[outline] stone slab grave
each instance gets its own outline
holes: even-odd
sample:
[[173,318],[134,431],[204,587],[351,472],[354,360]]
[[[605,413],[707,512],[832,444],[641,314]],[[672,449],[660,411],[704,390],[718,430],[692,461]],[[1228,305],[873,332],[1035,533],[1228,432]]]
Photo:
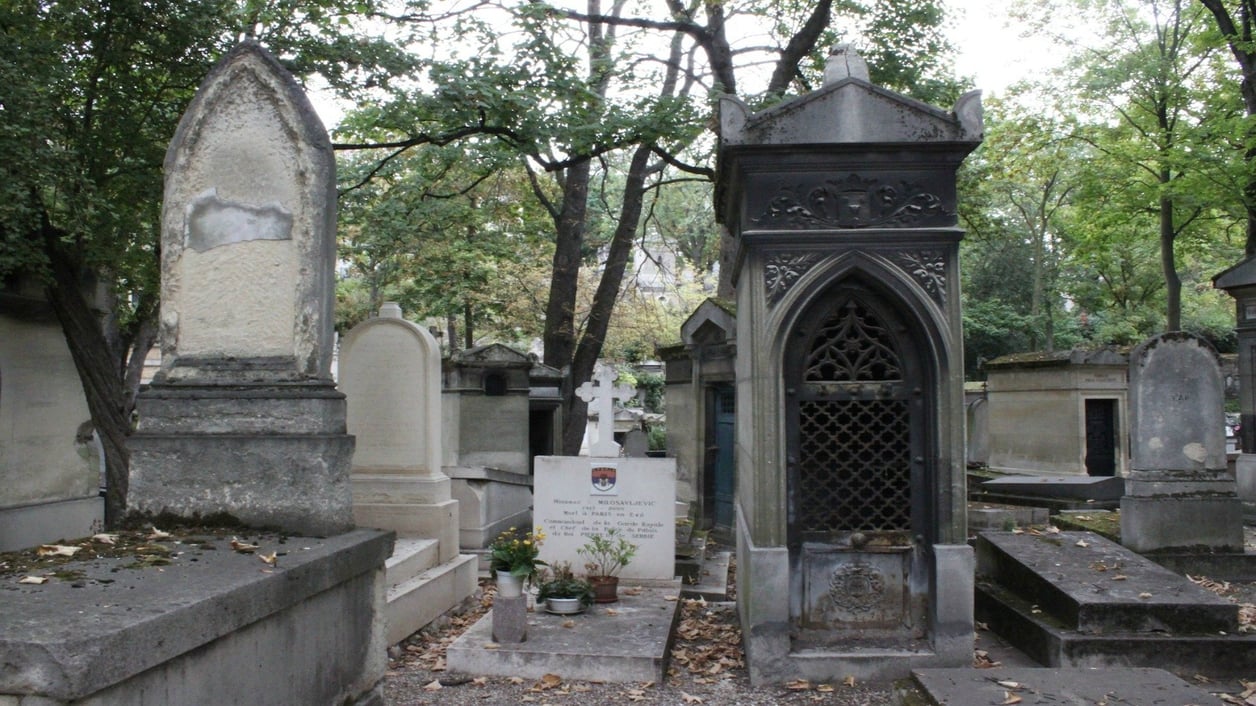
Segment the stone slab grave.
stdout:
[[913,671],[912,678],[924,698],[922,704],[962,706],[1017,703],[1021,706],[1040,706],[1066,704],[1136,704],[1140,706],[1177,706],[1218,703],[1210,693],[1164,670],[1146,668],[1066,669],[1030,668],[995,668],[986,670],[960,669],[922,669]]
[[[372,688],[385,669],[375,602],[384,576],[379,568],[392,549],[389,535],[371,530],[358,530],[329,538],[245,535],[259,547],[255,553],[232,552],[229,536],[194,536],[195,541],[153,540],[169,548],[167,565],[137,566],[136,556],[75,560],[56,569],[76,577],[73,581],[53,578],[43,585],[24,585],[6,577],[0,605],[0,703],[91,706],[115,704],[345,704]],[[259,553],[278,553],[273,567],[259,561]]]
[[493,640],[491,615],[484,617],[447,648],[446,659],[447,669],[458,673],[538,679],[547,674],[556,674],[564,679],[661,683],[666,676],[668,656],[680,610],[679,582],[666,586],[639,587],[620,591],[620,601],[614,604],[592,606],[583,613],[572,616],[549,615],[543,611],[526,612],[526,640],[518,643],[499,643]]
[[977,539],[978,568],[977,619],[1040,664],[1053,667],[1156,667],[1182,674],[1200,674],[1211,677],[1244,677],[1256,660],[1256,636],[1239,634],[1238,606],[1114,542],[1090,532],[1034,532],[983,532]]

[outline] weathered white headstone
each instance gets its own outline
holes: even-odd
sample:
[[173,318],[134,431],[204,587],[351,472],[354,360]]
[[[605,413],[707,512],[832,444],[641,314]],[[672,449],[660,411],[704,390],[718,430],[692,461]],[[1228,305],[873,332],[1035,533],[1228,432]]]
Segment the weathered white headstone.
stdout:
[[441,393],[439,345],[426,329],[402,318],[401,306],[387,301],[376,316],[351,330],[342,341],[339,366],[339,387],[348,399],[347,427],[356,440],[352,477],[355,519],[358,525],[395,530],[399,536],[417,536],[440,539],[442,562],[458,553],[458,501],[451,499],[450,479],[441,471]]
[[141,422],[133,441],[129,511],[142,515],[170,514],[191,518],[225,514],[248,524],[275,526],[296,533],[331,534],[353,527],[348,474],[354,439],[345,433],[345,401],[330,378],[335,240],[335,165],[328,136],[303,91],[279,63],[253,40],[246,40],[226,55],[205,80],[188,109],[167,152],[162,224],[162,368],[137,401]]
[[1136,551],[1175,550],[1243,550],[1242,510],[1233,479],[1227,472],[1224,444],[1224,388],[1217,353],[1205,340],[1175,331],[1146,340],[1130,354],[1129,395],[1132,469],[1126,481],[1126,494],[1121,503],[1122,543]]
[[205,377],[226,358],[249,362],[248,379],[329,378],[333,336],[335,228],[335,165],[327,133],[295,80],[258,44],[247,40],[227,55],[208,76],[181,121],[165,160],[166,177],[162,221],[162,330],[163,362],[161,374],[169,379]]
[[674,493],[676,469],[673,459],[558,457],[537,457],[533,520],[547,535],[540,557],[549,563],[567,561],[579,572],[585,563],[576,550],[587,542],[588,535],[616,528],[630,541],[638,545],[637,554],[620,575],[626,579],[672,580],[675,573],[675,530]]

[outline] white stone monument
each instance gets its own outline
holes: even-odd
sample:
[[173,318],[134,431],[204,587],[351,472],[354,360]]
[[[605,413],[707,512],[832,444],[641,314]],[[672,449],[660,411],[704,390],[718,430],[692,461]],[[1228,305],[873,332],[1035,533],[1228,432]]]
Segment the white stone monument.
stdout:
[[349,471],[354,439],[346,433],[344,398],[331,380],[335,239],[335,162],[327,133],[296,80],[255,41],[246,40],[224,57],[204,81],[180,122],[165,158],[161,266],[161,368],[136,401],[141,423],[133,438],[128,512],[142,517],[167,513],[191,519],[225,515],[248,524],[318,535],[342,533],[353,527]]
[[536,457],[533,522],[548,536],[541,550],[541,558],[550,563],[569,561],[578,574],[585,564],[578,551],[590,535],[614,528],[638,547],[636,556],[619,574],[623,579],[641,581],[671,581],[675,574],[675,527],[674,496],[676,469],[675,459],[620,458],[618,445],[613,441],[613,399],[628,399],[635,393],[631,387],[614,385],[615,372],[603,367],[596,376],[597,386],[588,381],[576,391],[598,414],[598,432],[589,457]]
[[350,330],[342,343],[339,368],[339,387],[348,400],[347,427],[357,440],[351,479],[355,523],[359,525],[394,530],[401,537],[426,537],[439,539],[441,562],[458,555],[458,502],[451,497],[450,479],[441,471],[441,390],[439,345],[426,329],[404,319],[399,304],[386,301],[377,316]]

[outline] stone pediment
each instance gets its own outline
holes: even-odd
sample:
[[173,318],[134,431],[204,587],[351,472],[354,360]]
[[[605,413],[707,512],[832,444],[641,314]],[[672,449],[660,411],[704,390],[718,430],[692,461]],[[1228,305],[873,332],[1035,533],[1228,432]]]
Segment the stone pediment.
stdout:
[[533,359],[526,354],[503,344],[495,343],[476,347],[455,353],[452,357],[452,362],[459,367],[507,367],[530,368],[534,365]]
[[731,310],[731,306],[710,297],[699,305],[681,327],[681,334],[683,342],[690,345],[720,343],[735,337],[736,324],[735,315]]
[[758,113],[751,113],[749,107],[737,97],[722,97],[719,106],[721,140],[725,146],[863,143],[980,142],[984,130],[979,90],[966,93],[960,99],[951,113],[874,85],[860,78],[846,77],[807,94]]
[[1249,287],[1256,284],[1256,256],[1252,256],[1227,269],[1213,278],[1213,284],[1216,289],[1228,290]]

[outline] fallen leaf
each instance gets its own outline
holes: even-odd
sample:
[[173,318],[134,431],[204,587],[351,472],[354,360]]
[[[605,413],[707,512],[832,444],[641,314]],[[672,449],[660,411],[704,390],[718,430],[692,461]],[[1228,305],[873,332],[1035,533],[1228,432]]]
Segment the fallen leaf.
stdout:
[[566,620],[560,625],[564,628],[571,629],[576,627],[576,622],[573,620]]
[[1149,599],[1153,597],[1153,596],[1154,595],[1149,592],[1143,592],[1138,594],[1138,598],[1143,599]]
[[1091,544],[1083,539],[1079,540],[1074,545],[1081,548],[1087,548]]
[[624,588],[619,590],[619,594],[630,596],[635,596],[639,595],[643,592],[643,588],[639,586],[633,586],[635,587]]
[[438,691],[443,688],[439,680],[434,680],[423,686],[423,690],[431,692],[434,691]]
[[71,557],[82,549],[80,547],[61,545],[39,545],[36,551],[37,555],[42,557],[53,556],[64,556]]
[[843,685],[854,688],[856,685],[856,678],[852,675],[848,675],[843,681]]
[[615,616],[619,614],[617,610],[609,608],[605,610],[605,614],[609,616]]
[[1048,526],[1047,530],[1046,530],[1048,534],[1057,534],[1061,532],[1059,528],[1055,526]]
[[48,581],[48,576],[41,576],[29,575],[22,578],[17,582],[20,584],[25,584],[42,585]]
[[149,540],[156,540],[169,538],[172,535],[168,532],[160,530],[154,526],[150,526],[151,531],[145,538]]
[[785,683],[785,689],[793,691],[803,691],[810,690],[812,686],[809,681],[800,679]]
[[687,704],[699,704],[703,703],[703,699],[700,697],[692,695],[682,691],[681,694],[682,699],[682,703]]
[[1112,581],[1123,581],[1129,578],[1125,575],[1121,574],[1117,574],[1112,577]]
[[673,595],[667,595],[663,597],[665,601],[672,602],[676,602],[679,598],[680,597]]
[[629,689],[626,693],[626,697],[631,701],[641,701],[646,699],[646,694],[644,690],[638,689]]
[[561,685],[562,679],[557,674],[546,673],[534,687],[544,690],[551,689]]
[[1023,699],[1019,696],[1011,692],[1005,692],[1005,701],[1000,702],[1000,706],[1009,706],[1021,703]]
[[989,631],[989,625],[981,621],[975,621],[975,625],[978,631]]
[[484,649],[492,650],[499,649],[500,645],[497,643],[489,642],[484,644]]
[[1024,686],[1018,682],[1009,680],[1003,680],[995,682],[999,685],[1007,689],[1015,690],[1019,689]]
[[96,534],[91,537],[92,541],[103,544],[111,545],[115,544],[119,536],[118,534],[101,533],[100,534]]
[[1024,534],[1024,530],[1018,527],[1014,528],[1010,531],[1014,534]]
[[277,566],[277,552],[271,552],[269,555],[265,554],[258,554],[258,558],[265,563],[271,566]]
[[240,553],[251,553],[258,549],[258,545],[244,542],[235,537],[234,536],[230,544],[232,549]]
[[483,676],[472,679],[471,684],[478,686],[485,686],[488,682],[488,678]]
[[[830,684],[821,684],[816,687],[816,691],[826,693],[831,693],[835,691],[835,688]],[[849,677],[853,682],[848,686],[854,686],[853,681],[853,677]]]
[[[525,681],[522,677],[513,676],[508,678],[511,683],[517,685],[521,684]],[[485,646],[487,649],[488,645]],[[496,645],[493,646],[496,647]]]

